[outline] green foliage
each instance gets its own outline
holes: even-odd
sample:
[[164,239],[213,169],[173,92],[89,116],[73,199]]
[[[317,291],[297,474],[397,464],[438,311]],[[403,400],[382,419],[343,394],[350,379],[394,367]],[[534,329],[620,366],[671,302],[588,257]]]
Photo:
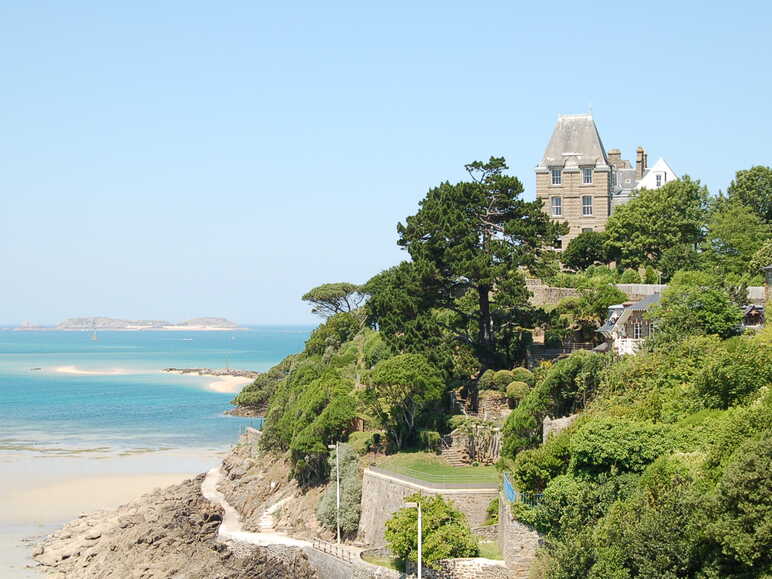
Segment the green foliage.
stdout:
[[764,166],[755,166],[750,169],[737,171],[735,178],[727,189],[729,201],[736,201],[746,206],[756,213],[762,220],[768,223],[772,222],[772,168]]
[[591,421],[582,426],[571,439],[570,448],[571,461],[570,468],[573,473],[590,475],[594,476],[601,473],[640,472],[651,462],[674,446],[667,426],[608,418]]
[[766,222],[749,207],[736,202],[720,203],[713,213],[708,224],[708,232],[705,242],[705,260],[707,264],[724,274],[728,273],[757,275],[759,271],[753,271],[750,265],[756,252],[760,250],[766,240],[770,240],[771,223]]
[[749,264],[749,272],[753,275],[758,274],[765,267],[772,264],[772,239],[767,239],[754,254]]
[[[422,511],[422,546],[424,563],[430,567],[437,567],[437,562],[441,559],[478,556],[479,552],[476,539],[470,530],[463,514],[455,508],[441,496],[431,497],[417,494],[406,497],[406,501],[420,503]],[[386,523],[385,538],[391,552],[400,560],[417,562],[417,508],[404,508],[397,511]]]
[[573,270],[583,270],[595,264],[602,264],[610,262],[606,245],[606,233],[591,231],[581,233],[576,237],[572,239],[562,253],[561,258],[562,263],[567,267]]
[[362,399],[366,406],[378,419],[391,438],[397,449],[402,448],[415,435],[417,427],[424,417],[426,412],[439,403],[444,392],[444,384],[439,371],[428,362],[423,356],[415,354],[403,354],[378,362],[365,378],[367,386],[362,394]]
[[354,431],[349,434],[347,441],[348,446],[357,453],[361,455],[368,452],[376,446],[377,446],[376,439],[377,432],[365,431]]
[[531,371],[524,367],[517,367],[512,370],[512,381],[518,381],[525,382],[529,386],[533,386],[535,383],[535,376]]
[[357,285],[345,282],[339,282],[337,283],[330,283],[321,285],[311,289],[302,297],[303,301],[309,302],[312,306],[312,312],[325,318],[336,314],[353,311],[359,307],[363,300],[364,296]]
[[579,297],[569,297],[561,301],[553,311],[550,329],[563,328],[567,331],[567,337],[572,334],[575,339],[586,342],[592,342],[600,339],[596,331],[605,320],[609,306],[626,301],[626,295],[613,285],[606,283],[602,280],[593,279],[582,283],[579,289]]
[[512,371],[503,369],[496,371],[494,375],[492,380],[494,388],[500,391],[505,391],[509,383],[514,380],[514,375]]
[[772,384],[772,351],[768,348],[761,348],[750,340],[740,339],[733,347],[709,362],[695,380],[696,389],[707,407],[716,408],[725,408],[742,401],[763,387]]
[[498,496],[496,496],[489,504],[486,508],[486,525],[496,525],[499,521],[499,509],[500,505]]
[[420,449],[432,451],[437,451],[440,447],[441,441],[441,437],[438,432],[430,430],[418,430],[417,437]]
[[[472,180],[455,184],[445,182],[430,190],[422,201],[418,212],[398,225],[399,245],[407,250],[414,265],[403,267],[415,270],[415,289],[410,297],[392,296],[406,303],[394,305],[405,313],[403,327],[382,324],[381,319],[390,315],[382,311],[383,299],[378,299],[377,308],[372,308],[375,322],[386,332],[404,333],[413,329],[421,315],[435,308],[450,309],[454,315],[445,318],[445,326],[456,341],[460,339],[470,344],[483,368],[510,367],[515,360],[523,357],[525,332],[521,326],[531,311],[524,276],[517,270],[523,265],[536,273],[556,258],[548,248],[567,230],[565,225],[553,222],[541,209],[541,201],[526,202],[519,198],[524,188],[518,179],[505,174],[507,167],[503,158],[492,157],[487,163],[474,162],[465,166]],[[458,295],[473,298],[470,304],[457,304]],[[424,308],[414,307],[423,300]]]
[[481,390],[490,390],[496,388],[495,377],[496,371],[488,369],[480,377],[478,381],[478,388]]
[[267,371],[259,375],[253,383],[246,385],[231,403],[240,406],[245,406],[258,407],[266,404],[276,389],[277,383],[286,378],[286,377],[296,356],[289,356],[281,362]]
[[526,397],[530,389],[529,385],[527,383],[519,381],[513,381],[508,384],[506,390],[507,398],[514,403],[518,403]]
[[348,341],[359,331],[361,324],[357,315],[353,313],[344,312],[331,315],[326,322],[313,331],[306,343],[306,353],[310,355],[323,355],[329,349],[335,350]]
[[[340,454],[340,525],[342,534],[352,536],[357,533],[361,511],[361,479],[358,472],[358,454],[345,443],[338,446]],[[333,450],[328,462],[330,473],[330,481],[317,505],[316,512],[317,519],[323,527],[333,531],[337,530],[337,502],[336,457],[337,451]]]
[[702,240],[707,211],[708,192],[705,187],[686,176],[654,190],[641,190],[639,195],[623,205],[616,208],[606,225],[607,243],[610,251],[620,259],[623,264],[636,267],[642,265],[656,265],[666,250],[677,246],[694,245]]
[[704,272],[680,271],[671,281],[668,287],[664,290],[660,303],[649,311],[648,316],[656,326],[659,340],[665,342],[677,341],[684,336],[700,334],[714,334],[724,338],[737,334],[742,316],[741,310],[731,299],[730,295],[722,286],[720,280]]
[[651,266],[647,266],[644,274],[643,283],[648,284],[659,284],[659,277],[655,269]]
[[553,478],[563,474],[567,471],[570,456],[569,449],[570,435],[566,431],[550,438],[546,443],[536,448],[522,451],[516,455],[511,473],[512,481],[521,492],[541,492]]
[[393,353],[380,332],[365,329],[363,348],[364,361],[367,368],[371,368],[380,361],[392,357]]
[[641,283],[641,279],[639,274],[637,270],[629,268],[624,270],[620,279],[620,283],[629,284],[636,284]]
[[545,375],[527,395],[508,417],[503,430],[503,438],[502,453],[504,457],[514,458],[517,453],[538,443],[541,438],[541,426],[545,415],[564,416],[584,407],[587,401],[594,393],[599,383],[603,359],[601,355],[585,351],[577,351],[567,358],[559,361],[548,369]]

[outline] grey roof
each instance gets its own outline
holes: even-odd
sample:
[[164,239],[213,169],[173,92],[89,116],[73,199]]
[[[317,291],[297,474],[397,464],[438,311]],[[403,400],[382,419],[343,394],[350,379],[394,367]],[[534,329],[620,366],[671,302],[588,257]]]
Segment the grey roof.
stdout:
[[545,167],[552,167],[607,166],[607,156],[597,129],[591,114],[580,114],[578,115],[560,115],[546,150],[540,166]]
[[645,297],[636,303],[629,306],[629,310],[634,311],[648,311],[650,307],[654,305],[660,301],[661,297],[661,293],[656,293]]

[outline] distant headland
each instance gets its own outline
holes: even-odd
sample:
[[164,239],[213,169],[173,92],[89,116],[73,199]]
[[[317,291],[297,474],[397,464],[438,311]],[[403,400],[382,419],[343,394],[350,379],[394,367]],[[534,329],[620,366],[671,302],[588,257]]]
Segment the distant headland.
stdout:
[[146,331],[150,330],[173,331],[212,331],[243,330],[237,324],[225,318],[219,317],[199,317],[177,323],[159,320],[129,320],[104,317],[77,317],[67,319],[52,327],[45,327],[22,324],[16,330],[53,330],[76,331],[97,331],[101,330],[120,331]]

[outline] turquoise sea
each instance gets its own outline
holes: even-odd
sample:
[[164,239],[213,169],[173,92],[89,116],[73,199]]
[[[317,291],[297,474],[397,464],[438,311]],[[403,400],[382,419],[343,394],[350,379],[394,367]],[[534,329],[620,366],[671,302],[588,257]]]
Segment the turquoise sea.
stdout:
[[143,332],[99,331],[94,341],[88,332],[0,330],[0,577],[40,577],[31,558],[33,544],[80,513],[106,508],[110,510],[155,488],[176,483],[216,466],[247,424],[255,420],[224,415],[235,393],[216,391],[218,378],[160,373],[164,367],[197,367],[266,370],[289,354],[300,351],[312,327],[255,327],[240,331],[196,332],[147,331]]
[[226,447],[235,441],[241,428],[251,421],[222,415],[234,394],[213,392],[207,386],[214,378],[161,374],[164,367],[198,367],[266,370],[287,355],[301,350],[311,328],[306,327],[258,327],[234,332],[98,331],[95,341],[89,332],[39,331],[0,331],[0,455],[18,452],[56,454],[91,452],[106,453],[190,447],[219,449]]

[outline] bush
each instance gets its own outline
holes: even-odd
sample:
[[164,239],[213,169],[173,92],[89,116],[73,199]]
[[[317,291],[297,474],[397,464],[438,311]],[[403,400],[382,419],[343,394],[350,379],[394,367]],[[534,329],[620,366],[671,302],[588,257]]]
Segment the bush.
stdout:
[[491,370],[486,370],[480,377],[478,381],[478,387],[480,390],[493,389],[495,388],[495,381],[494,379],[495,375],[495,371]]
[[772,383],[772,354],[768,348],[763,348],[743,338],[732,350],[724,352],[716,359],[710,360],[695,380],[696,389],[706,406],[710,408],[725,408],[742,401],[765,385]]
[[512,470],[513,483],[521,492],[541,492],[553,478],[565,473],[568,468],[570,456],[569,451],[569,435],[566,431],[548,438],[547,443],[537,448],[523,451],[516,455]]
[[367,431],[357,431],[349,433],[347,444],[356,452],[361,455],[365,454],[371,451],[375,445],[374,438],[375,432]]
[[512,370],[512,380],[515,381],[525,382],[529,386],[533,386],[535,383],[535,376],[531,371],[526,368],[522,367],[517,367]]
[[[361,501],[361,481],[358,471],[358,455],[348,444],[339,444],[341,479],[340,524],[342,533],[351,536],[357,532],[360,517]],[[336,465],[335,450],[329,456],[329,467],[331,474],[331,479],[317,506],[316,515],[321,525],[330,530],[335,531],[337,527],[337,509],[336,505],[337,497]]]
[[440,448],[441,438],[440,434],[438,432],[429,430],[419,430],[417,434],[418,442],[420,448],[432,451],[436,451]]
[[499,498],[497,495],[489,504],[486,509],[486,518],[485,525],[494,525],[498,523],[499,519]]
[[[422,510],[423,540],[423,558],[426,565],[435,569],[439,560],[449,558],[475,557],[479,555],[477,541],[468,526],[464,515],[441,496],[430,497],[425,495],[413,494],[404,500],[411,502],[420,502]],[[395,557],[404,561],[417,561],[417,508],[401,508],[386,523],[385,538],[391,552]]]
[[315,329],[305,344],[305,351],[310,355],[323,355],[328,348],[335,349],[345,342],[351,339],[357,332],[361,326],[360,320],[355,313],[346,312],[336,314],[329,317],[326,322]]
[[514,380],[513,372],[509,370],[499,370],[494,373],[493,379],[493,383],[496,389],[500,391],[505,391],[508,384]]
[[571,439],[570,445],[571,461],[570,467],[572,472],[595,475],[604,472],[639,472],[663,453],[669,451],[676,445],[668,436],[668,427],[663,425],[644,423],[612,418],[604,418],[587,423],[578,430]]
[[643,283],[648,284],[657,284],[660,278],[655,269],[651,266],[647,266],[645,270],[644,276]]
[[519,381],[513,381],[507,386],[506,391],[507,398],[514,403],[518,403],[525,398],[528,393],[530,389],[529,385],[527,383]]
[[620,279],[620,283],[627,284],[636,284],[641,283],[641,279],[639,274],[637,270],[631,269],[626,269],[623,273]]

